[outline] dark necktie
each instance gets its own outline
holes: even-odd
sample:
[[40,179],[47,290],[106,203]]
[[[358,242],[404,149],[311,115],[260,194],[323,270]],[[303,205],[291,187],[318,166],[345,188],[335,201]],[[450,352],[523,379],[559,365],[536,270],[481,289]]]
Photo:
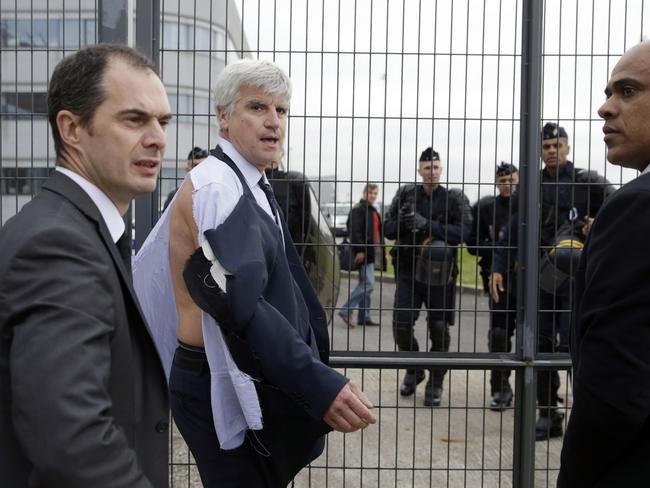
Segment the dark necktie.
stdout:
[[131,241],[131,237],[129,231],[125,231],[116,243],[117,248],[120,255],[123,261],[129,277],[131,276],[131,260],[132,254]]
[[278,213],[278,205],[273,192],[272,188],[270,184],[264,181],[264,176],[259,180],[258,185],[264,192],[266,196],[272,211],[275,221],[279,226]]

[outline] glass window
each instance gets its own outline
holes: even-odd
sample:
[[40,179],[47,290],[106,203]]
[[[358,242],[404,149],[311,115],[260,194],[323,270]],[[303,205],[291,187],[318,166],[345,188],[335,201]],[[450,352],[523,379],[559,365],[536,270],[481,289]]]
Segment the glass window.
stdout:
[[218,30],[212,32],[213,38],[212,47],[215,57],[219,59],[225,60],[225,36],[223,32]]
[[19,92],[10,93],[4,92],[1,98],[1,108],[3,116],[10,116],[20,114],[34,114],[46,116],[47,112],[47,93],[43,92]]
[[4,195],[34,195],[40,191],[44,183],[49,176],[53,168],[0,168],[0,192]]
[[209,50],[211,46],[210,45],[210,32],[207,28],[203,27],[196,27],[196,45],[195,49],[200,50]]
[[180,24],[166,21],[163,25],[163,49],[179,49],[178,41],[179,37],[179,32]]
[[80,24],[82,21],[75,19],[66,19],[63,24],[64,32],[63,34],[64,38],[64,48],[77,48],[81,45],[85,44],[84,40],[81,36]]
[[84,20],[85,30],[85,35],[84,40],[87,45],[91,45],[96,43],[96,21],[93,19]]
[[180,44],[179,49],[184,50],[190,50],[194,49],[194,26],[186,24],[180,24],[180,29],[179,34]]

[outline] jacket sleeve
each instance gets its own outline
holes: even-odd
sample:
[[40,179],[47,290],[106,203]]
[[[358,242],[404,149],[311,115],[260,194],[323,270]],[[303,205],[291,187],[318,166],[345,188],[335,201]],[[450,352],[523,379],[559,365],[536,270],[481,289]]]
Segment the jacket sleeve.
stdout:
[[[269,271],[277,265],[277,258],[284,250],[280,242],[274,254],[262,245],[266,237],[264,230],[254,222],[241,222],[243,218],[237,218],[238,210],[244,210],[240,205],[252,205],[244,197],[233,213],[218,229],[204,233],[218,259],[229,272],[226,291],[234,333],[245,341],[259,362],[267,380],[295,400],[314,418],[320,420],[348,379],[316,358],[310,345],[305,342],[287,319],[272,305],[264,299],[263,293],[269,278]],[[245,211],[240,215],[251,215]]]
[[38,479],[47,480],[47,486],[56,487],[86,486],[150,487],[124,434],[114,421],[114,410],[108,389],[111,372],[111,342],[115,329],[116,297],[112,296],[109,281],[114,271],[109,268],[96,240],[91,240],[81,230],[57,229],[40,232],[19,250],[2,280],[0,318],[13,332],[10,357],[10,365],[13,425]]
[[607,468],[623,462],[640,437],[647,434],[650,420],[650,357],[649,292],[650,260],[647,253],[650,248],[650,233],[637,231],[650,227],[650,192],[647,188],[613,195],[612,200],[602,208],[591,230],[584,258],[584,291],[578,299],[575,328],[576,341],[571,346],[574,363],[574,401],[561,456],[562,466],[558,487],[581,487],[594,486]]
[[480,200],[471,207],[472,215],[472,229],[469,236],[466,240],[468,252],[473,255],[491,260],[492,256],[494,243],[489,233],[489,229],[486,229],[484,224],[486,212],[490,212],[490,207],[485,200]]
[[493,252],[492,271],[500,274],[506,276],[512,267],[517,256],[518,236],[518,213],[513,213],[503,229],[503,238],[497,241]]
[[348,226],[350,239],[350,243],[353,244],[353,250],[355,253],[360,252],[365,252],[365,241],[366,213],[361,205],[355,205],[351,210],[348,217]]
[[451,245],[458,245],[468,238],[472,230],[472,214],[468,199],[461,190],[452,189],[448,193],[448,197],[446,217],[443,222],[435,221],[430,221],[430,233],[434,236],[445,241]]
[[400,234],[399,221],[399,211],[400,207],[405,201],[403,198],[405,191],[404,192],[405,186],[399,189],[391,202],[389,209],[384,220],[384,235],[386,239],[396,240]]

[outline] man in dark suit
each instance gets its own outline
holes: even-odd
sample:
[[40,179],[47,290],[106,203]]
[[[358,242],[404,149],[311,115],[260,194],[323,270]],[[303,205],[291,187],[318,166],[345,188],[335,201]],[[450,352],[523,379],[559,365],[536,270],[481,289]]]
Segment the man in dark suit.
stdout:
[[40,193],[0,230],[0,441],[0,485],[11,487],[164,487],[168,485],[168,400],[164,372],[131,284],[130,269],[130,239],[122,218],[134,196],[154,190],[166,143],[165,129],[171,113],[163,85],[150,61],[126,46],[100,45],[83,49],[59,62],[49,83],[48,108],[56,154],[56,168]]
[[[287,122],[291,85],[285,73],[273,62],[247,59],[231,63],[221,71],[213,91],[221,140],[208,158],[188,174],[173,201],[145,241],[134,262],[135,287],[155,336],[169,378],[171,407],[174,420],[194,456],[204,487],[274,488],[288,485],[295,473],[323,452],[325,431],[352,432],[376,422],[370,401],[348,378],[328,366],[329,346],[326,315],[312,288],[264,172],[269,163],[280,159]],[[211,293],[219,287],[226,292],[227,304],[219,310],[219,294],[204,297],[195,290]],[[188,273],[194,258],[203,259],[204,269]]]
[[615,66],[605,91],[607,99],[597,112],[605,121],[603,128],[605,142],[608,148],[608,160],[614,164],[639,170],[643,173],[608,198],[591,225],[576,277],[576,296],[570,345],[573,367],[573,390],[574,400],[562,451],[558,487],[646,487],[650,482],[650,328],[650,232],[650,130],[650,43],[644,42],[627,51]]

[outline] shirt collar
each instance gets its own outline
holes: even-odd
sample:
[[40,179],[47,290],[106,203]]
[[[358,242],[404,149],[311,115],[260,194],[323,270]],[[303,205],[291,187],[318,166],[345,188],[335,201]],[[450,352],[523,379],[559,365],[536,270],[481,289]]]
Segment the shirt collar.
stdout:
[[222,138],[219,143],[224,153],[229,156],[239,169],[251,189],[257,186],[261,177],[265,183],[269,183],[264,172],[260,172],[258,168],[246,160],[228,140]]
[[116,242],[121,237],[125,230],[125,224],[123,219],[114,203],[110,200],[106,194],[95,185],[77,173],[61,166],[56,166],[55,170],[60,172],[71,179],[80,186],[85,193],[89,196],[98,209],[105,223],[114,242]]
[[649,163],[641,173],[642,174],[650,173],[650,165]]

